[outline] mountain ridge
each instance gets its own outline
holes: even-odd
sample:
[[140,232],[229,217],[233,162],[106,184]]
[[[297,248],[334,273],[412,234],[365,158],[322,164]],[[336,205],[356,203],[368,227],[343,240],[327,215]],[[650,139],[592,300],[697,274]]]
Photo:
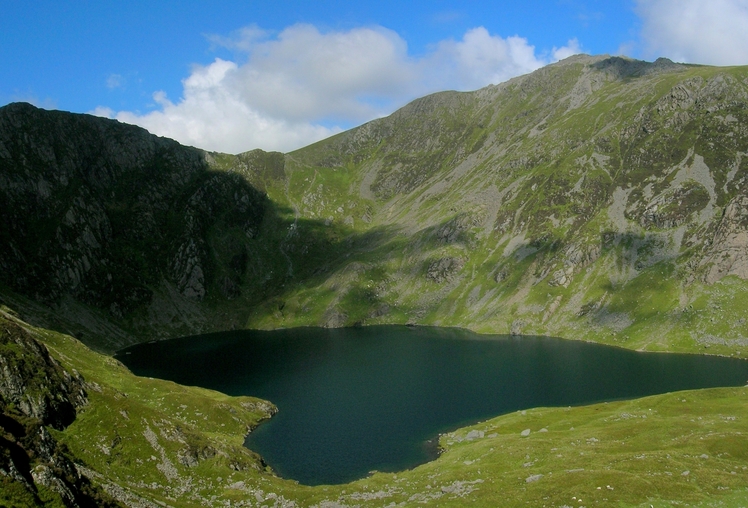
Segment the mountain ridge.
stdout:
[[[333,188],[329,198],[340,192],[366,199],[368,208],[387,208],[386,226],[397,211],[400,225],[411,234],[430,234],[445,254],[430,260],[422,256],[421,268],[443,282],[460,273],[470,258],[464,249],[483,244],[487,252],[472,270],[493,264],[483,278],[511,282],[513,270],[506,258],[531,259],[538,280],[528,280],[507,302],[526,299],[517,293],[535,288],[540,280],[551,282],[550,287],[567,287],[578,273],[594,264],[613,246],[623,273],[611,275],[625,285],[632,275],[657,263],[701,250],[691,272],[702,271],[722,257],[719,239],[708,249],[720,212],[742,187],[742,147],[746,146],[743,111],[746,78],[743,69],[685,66],[664,60],[649,63],[614,57],[578,57],[476,92],[436,94],[416,101],[387,118],[373,122],[292,153],[298,172],[316,176],[325,167],[359,176],[355,186]],[[522,321],[545,322],[559,309],[558,298],[568,302],[591,297],[552,289],[551,298],[543,302],[527,302],[520,311],[478,331],[519,331]],[[591,313],[604,321],[610,317],[604,300],[583,301],[571,308],[572,331],[581,328],[572,316]],[[471,305],[464,296],[456,308],[441,306],[441,317],[427,322],[454,325],[484,321],[473,316],[458,321],[442,318]],[[616,329],[600,330],[594,322],[583,338],[594,340],[639,318],[618,312]],[[571,335],[567,323],[560,326],[533,326],[527,332]],[[707,126],[725,145],[714,150],[715,142],[702,139]],[[318,216],[330,212],[322,207],[307,206],[302,212]],[[679,274],[682,279],[704,281],[704,273]],[[679,287],[665,297],[691,299]],[[732,221],[733,238],[740,237],[741,224]],[[492,292],[473,284],[481,299]],[[440,101],[450,102],[451,108],[426,106]],[[634,299],[627,295],[619,305],[631,307]],[[451,130],[446,126],[470,118]],[[282,193],[269,193],[275,199],[282,199]],[[680,305],[669,303],[668,313]],[[686,232],[687,247],[680,245]],[[342,221],[356,221],[350,214]],[[452,198],[452,207],[442,204]]]
[[[48,304],[39,287],[72,318],[59,327],[107,350],[140,340],[237,327],[336,326],[385,322],[461,326],[484,332],[549,334],[613,343],[627,347],[694,351],[712,347],[721,354],[739,354],[748,333],[725,295],[746,291],[744,150],[748,140],[744,105],[748,102],[746,69],[681,65],[662,58],[652,63],[620,57],[577,55],[529,74],[473,92],[441,92],[416,100],[390,115],[285,155],[256,150],[237,155],[210,153],[146,135],[144,130],[102,119],[22,108],[39,120],[25,136],[39,135],[37,163],[8,149],[24,128],[0,129],[0,163],[3,167],[0,189],[6,197],[3,263],[6,300],[36,316],[44,314],[33,300]],[[48,135],[61,127],[44,127],[43,116],[80,126],[87,122],[99,154],[119,153],[117,137],[100,132],[127,132],[129,160],[88,157],[86,170],[102,173],[76,197],[60,197],[56,245],[52,248],[42,227],[26,224],[38,211],[18,205],[18,194],[40,203],[49,198],[52,176],[32,176],[38,167],[56,168],[42,154],[74,167],[75,141],[63,146]],[[103,239],[113,243],[126,280],[121,291],[107,292],[106,269],[85,267],[100,254]],[[717,306],[728,316],[721,324],[706,320],[707,309]],[[117,171],[135,175],[129,187],[111,180]],[[32,244],[23,252],[17,245],[24,233]],[[658,301],[639,302],[642,294],[656,294]],[[30,276],[42,280],[25,291]],[[43,245],[55,254],[34,252]]]

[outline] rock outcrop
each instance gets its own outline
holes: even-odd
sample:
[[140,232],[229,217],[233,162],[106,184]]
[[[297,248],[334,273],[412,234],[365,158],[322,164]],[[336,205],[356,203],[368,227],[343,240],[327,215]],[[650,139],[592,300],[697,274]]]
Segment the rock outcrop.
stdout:
[[76,373],[70,373],[63,369],[49,354],[46,348],[34,339],[18,325],[8,320],[3,320],[0,333],[0,402],[5,406],[11,406],[21,414],[57,429],[61,429],[67,426],[75,419],[76,409],[88,403],[82,378]]
[[43,486],[56,494],[64,505],[69,507],[90,506],[118,506],[111,498],[93,486],[87,478],[79,473],[70,455],[51,435],[46,426],[61,430],[74,421],[77,410],[88,403],[84,381],[78,373],[67,371],[49,355],[47,349],[11,318],[0,314],[0,489],[5,481],[20,484],[32,498],[37,500],[38,486]]
[[741,195],[732,200],[727,206],[721,219],[713,240],[710,246],[708,255],[704,258],[703,263],[709,266],[704,280],[708,283],[713,283],[728,275],[734,275],[743,279],[748,279],[748,196]]

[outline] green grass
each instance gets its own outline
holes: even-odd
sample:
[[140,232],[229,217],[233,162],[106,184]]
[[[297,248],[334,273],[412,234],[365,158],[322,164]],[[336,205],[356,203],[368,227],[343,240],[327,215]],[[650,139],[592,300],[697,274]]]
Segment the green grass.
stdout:
[[[229,501],[260,505],[283,499],[302,507],[336,502],[347,505],[376,506],[402,503],[406,506],[580,506],[740,506],[745,499],[748,470],[748,388],[730,388],[680,392],[639,399],[575,407],[530,409],[501,416],[441,435],[442,455],[435,461],[399,473],[378,473],[346,485],[307,487],[272,475],[242,443],[247,427],[255,426],[263,415],[255,398],[229,397],[216,392],[131,375],[118,361],[91,351],[71,337],[44,330],[29,328],[68,369],[75,368],[86,378],[90,402],[67,430],[54,433],[86,467],[104,476],[94,481],[117,485],[134,495],[178,507],[213,506]],[[10,487],[0,490],[6,500],[22,503],[23,492]],[[186,450],[201,458],[190,468],[178,459]]]

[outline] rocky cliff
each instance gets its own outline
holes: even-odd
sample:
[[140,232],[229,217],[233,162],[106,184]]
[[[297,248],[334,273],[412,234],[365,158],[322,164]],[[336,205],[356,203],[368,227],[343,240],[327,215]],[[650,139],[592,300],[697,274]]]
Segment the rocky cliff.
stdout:
[[50,356],[45,346],[38,342],[9,315],[4,312],[0,315],[0,492],[0,501],[20,505],[42,505],[56,498],[67,507],[118,506],[109,496],[91,485],[90,480],[79,473],[68,450],[57,442],[48,429],[64,430],[75,419],[77,409],[88,403],[83,378],[76,372],[69,372]]
[[[127,318],[136,313],[146,314],[154,305],[154,294],[170,318],[177,320],[183,317],[174,309],[203,299],[212,291],[218,299],[237,296],[248,263],[246,245],[256,235],[265,211],[265,197],[238,175],[211,169],[209,154],[148,133],[143,129],[91,116],[41,110],[21,103],[0,108],[0,216],[4,225],[0,232],[0,281],[14,291],[50,306],[58,306],[68,299],[99,311],[102,317],[127,328]],[[111,339],[127,341],[128,332],[122,331]]]

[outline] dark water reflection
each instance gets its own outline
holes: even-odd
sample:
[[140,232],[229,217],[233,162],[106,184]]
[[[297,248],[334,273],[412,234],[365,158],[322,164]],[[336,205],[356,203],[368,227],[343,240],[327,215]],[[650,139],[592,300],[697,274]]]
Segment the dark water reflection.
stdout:
[[433,458],[436,434],[482,419],[529,407],[576,405],[687,389],[744,385],[748,377],[748,362],[734,359],[693,355],[641,353],[600,345],[542,337],[479,336],[465,330],[398,326],[380,326],[349,329],[302,328],[273,331],[247,331],[229,332],[137,345],[117,355],[135,374],[173,380],[181,384],[202,386],[233,395],[251,395],[267,399],[278,405],[279,413],[249,436],[247,446],[260,453],[280,475],[306,484],[343,483],[366,475],[370,470],[393,471],[409,468]]

